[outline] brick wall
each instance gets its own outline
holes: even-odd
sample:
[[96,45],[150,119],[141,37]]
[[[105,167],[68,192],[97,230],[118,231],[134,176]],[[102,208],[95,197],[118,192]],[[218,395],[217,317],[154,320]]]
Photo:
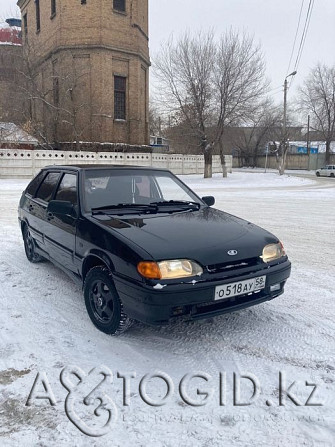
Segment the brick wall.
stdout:
[[16,124],[21,124],[25,121],[23,110],[23,106],[24,96],[22,87],[24,86],[24,81],[21,74],[23,69],[22,58],[22,47],[17,45],[0,45],[0,122],[13,122]]
[[[47,101],[54,105],[54,78],[58,78],[60,111],[39,101],[35,105],[37,119],[42,119],[45,134],[50,141],[70,141],[74,140],[106,142],[119,142],[131,144],[149,144],[148,117],[148,71],[150,66],[148,43],[148,0],[126,0],[126,13],[113,11],[113,0],[87,0],[85,5],[79,0],[56,0],[56,14],[51,16],[50,2],[40,0],[40,31],[36,30],[36,5],[34,0],[18,0],[23,15],[27,14],[28,31],[23,39],[25,52],[38,77],[39,87],[45,92],[50,92],[47,96]],[[126,99],[126,120],[121,121],[114,120],[114,74],[123,76],[127,78]],[[69,85],[71,77],[73,86]],[[68,94],[71,89],[72,97]]]

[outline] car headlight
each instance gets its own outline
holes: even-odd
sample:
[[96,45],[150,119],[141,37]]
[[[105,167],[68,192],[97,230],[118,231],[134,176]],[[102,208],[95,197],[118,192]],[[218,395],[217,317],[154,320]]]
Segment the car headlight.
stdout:
[[180,260],[169,260],[157,262],[147,261],[140,262],[137,267],[138,272],[145,278],[154,279],[173,279],[189,277],[200,275],[204,272],[200,265],[193,261],[184,259]]
[[265,246],[261,257],[264,262],[270,262],[279,259],[284,256],[286,254],[282,243],[280,242],[276,244],[270,244]]

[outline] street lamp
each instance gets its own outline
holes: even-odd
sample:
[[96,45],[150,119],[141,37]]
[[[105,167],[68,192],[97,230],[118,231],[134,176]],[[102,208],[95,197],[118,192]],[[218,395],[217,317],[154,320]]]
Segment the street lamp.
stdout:
[[286,155],[286,149],[287,139],[286,135],[287,121],[287,99],[288,83],[287,78],[291,76],[295,76],[297,73],[297,71],[293,71],[293,72],[289,74],[285,77],[284,86],[284,114],[283,127],[284,147],[284,153],[282,159],[282,169],[284,170]]

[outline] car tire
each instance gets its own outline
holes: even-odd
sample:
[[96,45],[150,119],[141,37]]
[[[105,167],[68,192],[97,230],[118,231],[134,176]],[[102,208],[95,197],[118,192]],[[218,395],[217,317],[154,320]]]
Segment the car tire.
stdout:
[[84,290],[85,305],[89,316],[96,328],[109,335],[117,336],[124,332],[131,326],[133,322],[123,310],[123,305],[119,297],[114,284],[111,273],[107,267],[101,266],[96,266],[89,270],[85,278],[83,290]]
[[22,231],[24,244],[25,251],[27,259],[32,263],[36,263],[41,262],[44,258],[36,253],[35,248],[35,242],[31,235],[29,228],[27,224],[25,224]]
[[332,174],[331,172],[330,177],[334,177],[335,176],[333,172]]
[[316,174],[317,177],[320,177],[320,173],[318,171]]

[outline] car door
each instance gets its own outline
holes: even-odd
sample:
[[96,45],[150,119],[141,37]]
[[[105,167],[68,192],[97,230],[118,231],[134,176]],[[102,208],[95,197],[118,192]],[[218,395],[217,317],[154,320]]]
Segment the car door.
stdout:
[[29,184],[26,190],[25,190],[23,198],[21,198],[20,205],[22,207],[23,215],[25,219],[28,224],[30,232],[37,245],[41,248],[44,246],[43,235],[40,219],[38,218],[37,207],[34,201],[34,198],[39,186],[46,174],[46,171],[41,171]]
[[[75,216],[66,216],[47,213],[47,228],[45,236],[46,244],[49,252],[52,253],[52,258],[58,263],[67,269],[76,272],[74,264],[75,238],[76,234],[76,224],[77,220]],[[76,173],[64,173],[61,179],[54,196],[54,200],[69,201],[74,205],[76,210],[78,207],[77,177]]]
[[50,254],[46,245],[45,237],[47,229],[47,220],[46,211],[48,203],[52,199],[60,178],[60,171],[52,171],[47,173],[41,184],[40,184],[34,197],[31,201],[30,209],[33,216],[35,234],[32,235],[36,240],[41,249],[50,255]]
[[325,174],[329,177],[330,177],[332,172],[334,171],[332,171],[332,167],[333,166],[329,165],[325,168],[327,168],[326,173],[328,174]]
[[323,171],[323,176],[329,176],[329,167],[327,166],[326,165]]

